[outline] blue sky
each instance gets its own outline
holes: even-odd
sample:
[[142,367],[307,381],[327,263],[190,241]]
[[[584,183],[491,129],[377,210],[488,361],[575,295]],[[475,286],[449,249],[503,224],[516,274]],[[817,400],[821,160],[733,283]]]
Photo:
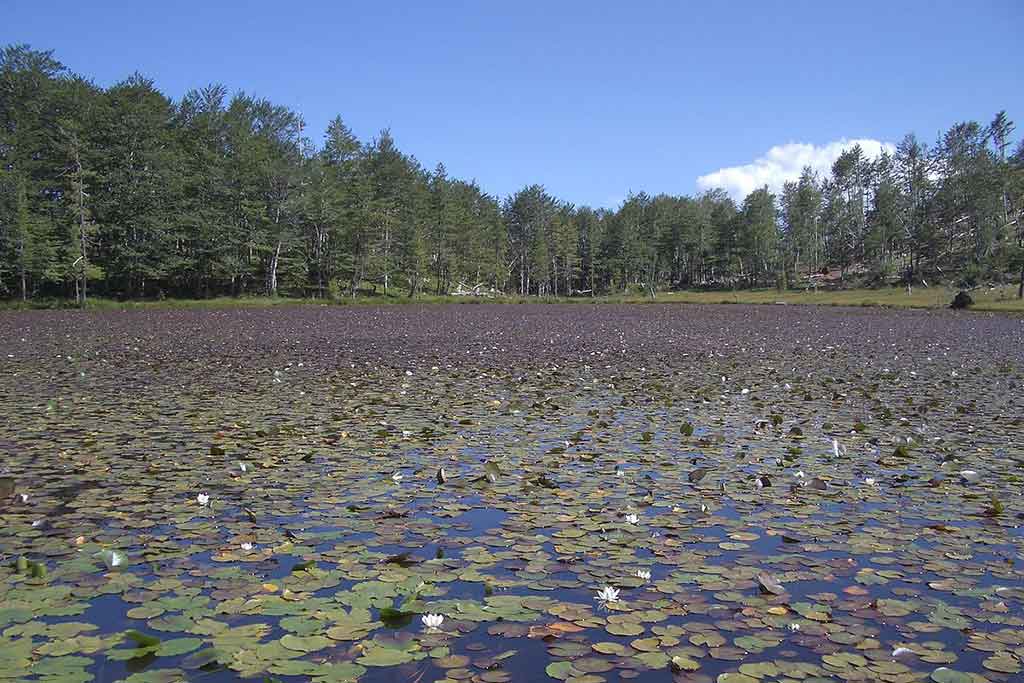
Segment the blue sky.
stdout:
[[24,42],[50,50],[72,69],[108,86],[138,70],[175,100],[189,89],[216,81],[288,105],[304,114],[309,137],[319,143],[328,120],[339,113],[362,140],[389,126],[401,149],[430,167],[443,160],[451,175],[477,180],[486,191],[502,196],[536,181],[567,202],[614,207],[630,190],[684,194],[718,183],[738,196],[753,183],[775,183],[805,160],[824,166],[849,138],[893,144],[909,131],[929,142],[957,120],[987,121],[1001,108],[1024,127],[1024,41],[1016,34],[1024,19],[1024,2],[667,2],[328,2],[49,2],[6,0],[0,12],[0,43]]

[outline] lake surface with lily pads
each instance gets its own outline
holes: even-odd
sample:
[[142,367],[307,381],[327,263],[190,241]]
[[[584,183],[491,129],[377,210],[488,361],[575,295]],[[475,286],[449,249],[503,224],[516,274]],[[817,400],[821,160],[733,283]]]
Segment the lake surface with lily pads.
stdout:
[[1024,318],[993,315],[780,306],[455,305],[0,313],[0,681],[97,681],[534,682],[825,683],[847,681],[1006,683],[1024,680]]

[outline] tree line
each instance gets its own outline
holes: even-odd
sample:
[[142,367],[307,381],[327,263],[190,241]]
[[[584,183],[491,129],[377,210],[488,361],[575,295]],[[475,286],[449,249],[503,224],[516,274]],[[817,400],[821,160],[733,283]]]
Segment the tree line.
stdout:
[[777,195],[764,186],[737,204],[721,189],[694,196],[631,194],[615,211],[572,205],[531,184],[505,199],[489,195],[474,182],[450,177],[442,163],[430,171],[400,149],[387,129],[368,142],[359,140],[339,117],[331,121],[319,146],[308,138],[299,112],[218,84],[191,91],[175,103],[138,73],[106,89],[68,70],[49,52],[14,44],[0,51],[0,298],[69,297],[84,303],[89,295],[123,298],[236,296],[254,294],[336,298],[370,292],[387,295],[443,294],[469,290],[525,295],[562,296],[704,287],[802,286],[824,271],[863,284],[948,280],[964,286],[1024,275],[1024,144],[1012,142],[1014,126],[1003,111],[987,124],[957,123],[929,146],[908,134],[893,153],[870,159],[858,146],[844,151],[824,178],[807,169]]

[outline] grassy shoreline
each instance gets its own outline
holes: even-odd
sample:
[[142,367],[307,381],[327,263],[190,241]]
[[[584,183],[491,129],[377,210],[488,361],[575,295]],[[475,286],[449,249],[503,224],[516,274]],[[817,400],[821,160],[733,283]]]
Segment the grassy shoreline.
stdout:
[[[479,297],[422,295],[411,299],[405,296],[364,296],[335,300],[300,298],[241,297],[235,298],[140,300],[124,301],[98,298],[89,300],[88,310],[177,309],[220,309],[300,305],[358,306],[371,305],[478,304],[492,303],[505,304],[745,304],[841,306],[921,309],[946,309],[958,290],[944,287],[917,287],[909,293],[904,288],[788,291],[780,292],[775,289],[661,292],[655,298],[637,294],[624,294],[593,297],[534,297],[502,296],[491,298]],[[974,290],[970,292],[976,303],[971,310],[990,312],[1024,313],[1024,300],[1016,298],[1016,286],[1006,286],[999,288]],[[77,308],[71,300],[52,300],[0,302],[0,311],[71,309]]]

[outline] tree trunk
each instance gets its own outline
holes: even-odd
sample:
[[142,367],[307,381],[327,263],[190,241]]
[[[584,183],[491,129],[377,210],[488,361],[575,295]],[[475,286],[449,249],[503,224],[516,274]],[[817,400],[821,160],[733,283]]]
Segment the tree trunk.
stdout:
[[1022,264],[1021,269],[1020,277],[1020,281],[1018,289],[1018,299],[1024,299],[1024,264]]
[[386,213],[385,217],[384,240],[384,296],[387,297],[389,289],[390,271],[391,226],[389,213]]
[[325,298],[324,285],[325,287],[324,277],[326,266],[326,254],[327,236],[326,229],[319,222],[315,227],[316,250],[315,257],[317,273],[317,297],[321,299]]
[[358,287],[364,277],[366,264],[365,262],[364,245],[359,243],[356,249],[355,260],[351,284],[351,295],[353,299],[356,299]]
[[87,253],[86,217],[84,200],[85,196],[84,187],[84,179],[82,175],[82,167],[79,153],[76,147],[75,154],[76,171],[78,175],[78,206],[81,270],[80,307],[84,309],[87,301],[87,270],[88,264]]
[[420,278],[418,272],[415,272],[410,278],[409,283],[409,287],[408,298],[414,298],[417,292],[419,282]]
[[277,275],[280,253],[282,248],[282,242],[279,240],[273,253],[268,267],[267,286],[267,294],[272,297],[277,297],[278,280]]

